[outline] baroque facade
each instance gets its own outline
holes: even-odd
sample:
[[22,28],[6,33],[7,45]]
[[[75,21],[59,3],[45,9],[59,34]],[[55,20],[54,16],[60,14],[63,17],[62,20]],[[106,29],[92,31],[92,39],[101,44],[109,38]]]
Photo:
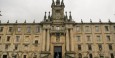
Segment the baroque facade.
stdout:
[[26,21],[23,23],[17,23],[17,20],[16,23],[8,23],[10,22],[4,23],[0,23],[0,58],[114,58],[115,56],[115,23],[112,23],[110,20],[108,23],[104,23],[100,21],[99,23],[92,23],[94,22],[86,23],[82,22],[80,23],[76,23],[72,18],[71,13],[71,11],[69,16],[67,15],[67,11],[64,15],[64,10],[65,6],[63,1],[57,0],[56,1],[52,0],[52,6],[51,4],[52,11],[52,15],[50,15],[50,11],[48,16],[46,16],[46,11],[45,14],[44,19],[42,22],[38,23],[32,22],[34,23],[26,23]]

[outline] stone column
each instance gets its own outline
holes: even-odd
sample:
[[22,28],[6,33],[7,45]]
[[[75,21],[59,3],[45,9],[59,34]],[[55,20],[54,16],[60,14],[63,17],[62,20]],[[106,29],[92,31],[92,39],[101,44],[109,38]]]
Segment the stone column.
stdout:
[[47,47],[46,51],[49,51],[50,45],[50,37],[49,28],[47,31]]
[[45,29],[43,29],[43,33],[42,42],[42,51],[45,51],[45,37],[46,35],[45,36],[45,32],[46,34]]
[[69,44],[69,39],[68,28],[66,31],[66,51],[69,51],[69,47],[70,49]]
[[71,40],[70,38],[71,42],[71,51],[74,51],[74,42],[73,33],[73,29],[70,29],[70,36]]

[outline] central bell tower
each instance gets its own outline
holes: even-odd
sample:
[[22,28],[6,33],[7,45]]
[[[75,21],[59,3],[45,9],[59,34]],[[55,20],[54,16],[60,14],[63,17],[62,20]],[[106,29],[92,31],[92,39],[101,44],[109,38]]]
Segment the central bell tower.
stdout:
[[65,6],[63,0],[60,2],[60,0],[56,0],[56,2],[53,0],[52,1],[52,6],[51,4],[52,10],[52,20],[55,21],[63,21],[64,19],[64,10]]

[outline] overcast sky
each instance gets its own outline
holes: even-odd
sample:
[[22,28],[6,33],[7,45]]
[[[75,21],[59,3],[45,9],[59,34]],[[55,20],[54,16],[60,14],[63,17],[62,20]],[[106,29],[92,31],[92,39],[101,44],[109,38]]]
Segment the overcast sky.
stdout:
[[[31,21],[36,20],[37,23],[43,20],[45,10],[46,11],[48,12],[51,11],[51,6],[52,0],[0,0],[0,9],[2,16],[1,18],[0,16],[0,20],[3,22],[7,22],[7,20],[8,20],[13,23],[14,22],[17,20],[19,21],[17,22],[24,22],[26,19],[28,23],[33,22]],[[90,22],[90,20],[91,18],[93,22],[98,22],[100,18],[102,21],[103,22],[108,22],[109,18],[112,22],[115,22],[115,0],[64,0],[65,6],[65,11],[69,12],[70,11],[72,12],[73,20],[77,21],[75,22],[80,22],[81,18],[84,22]]]

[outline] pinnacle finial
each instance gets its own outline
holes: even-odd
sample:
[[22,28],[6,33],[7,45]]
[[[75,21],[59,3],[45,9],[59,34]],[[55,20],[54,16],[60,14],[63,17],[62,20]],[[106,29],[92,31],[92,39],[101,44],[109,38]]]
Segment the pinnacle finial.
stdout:
[[9,20],[6,22],[9,23]]
[[50,19],[50,10],[49,12],[48,19]]
[[108,19],[109,21],[107,22],[111,23],[111,21],[112,20]]
[[99,19],[99,22],[102,23],[101,19]]
[[[0,15],[1,17],[2,15],[0,13]],[[0,12],[1,13],[1,10]]]
[[46,17],[46,13],[48,12],[45,12],[44,19],[45,21]]
[[56,0],[56,5],[60,5],[60,0]]
[[92,23],[92,19],[90,19],[90,23]]
[[70,13],[69,19],[72,19],[71,12],[70,10],[69,14]]
[[25,22],[23,23],[26,23],[26,19]]
[[64,1],[62,0],[61,5],[64,5]]
[[35,18],[33,22],[34,24],[35,22]]
[[17,19],[15,23],[18,23]]
[[81,18],[81,23],[83,23],[83,20]]

